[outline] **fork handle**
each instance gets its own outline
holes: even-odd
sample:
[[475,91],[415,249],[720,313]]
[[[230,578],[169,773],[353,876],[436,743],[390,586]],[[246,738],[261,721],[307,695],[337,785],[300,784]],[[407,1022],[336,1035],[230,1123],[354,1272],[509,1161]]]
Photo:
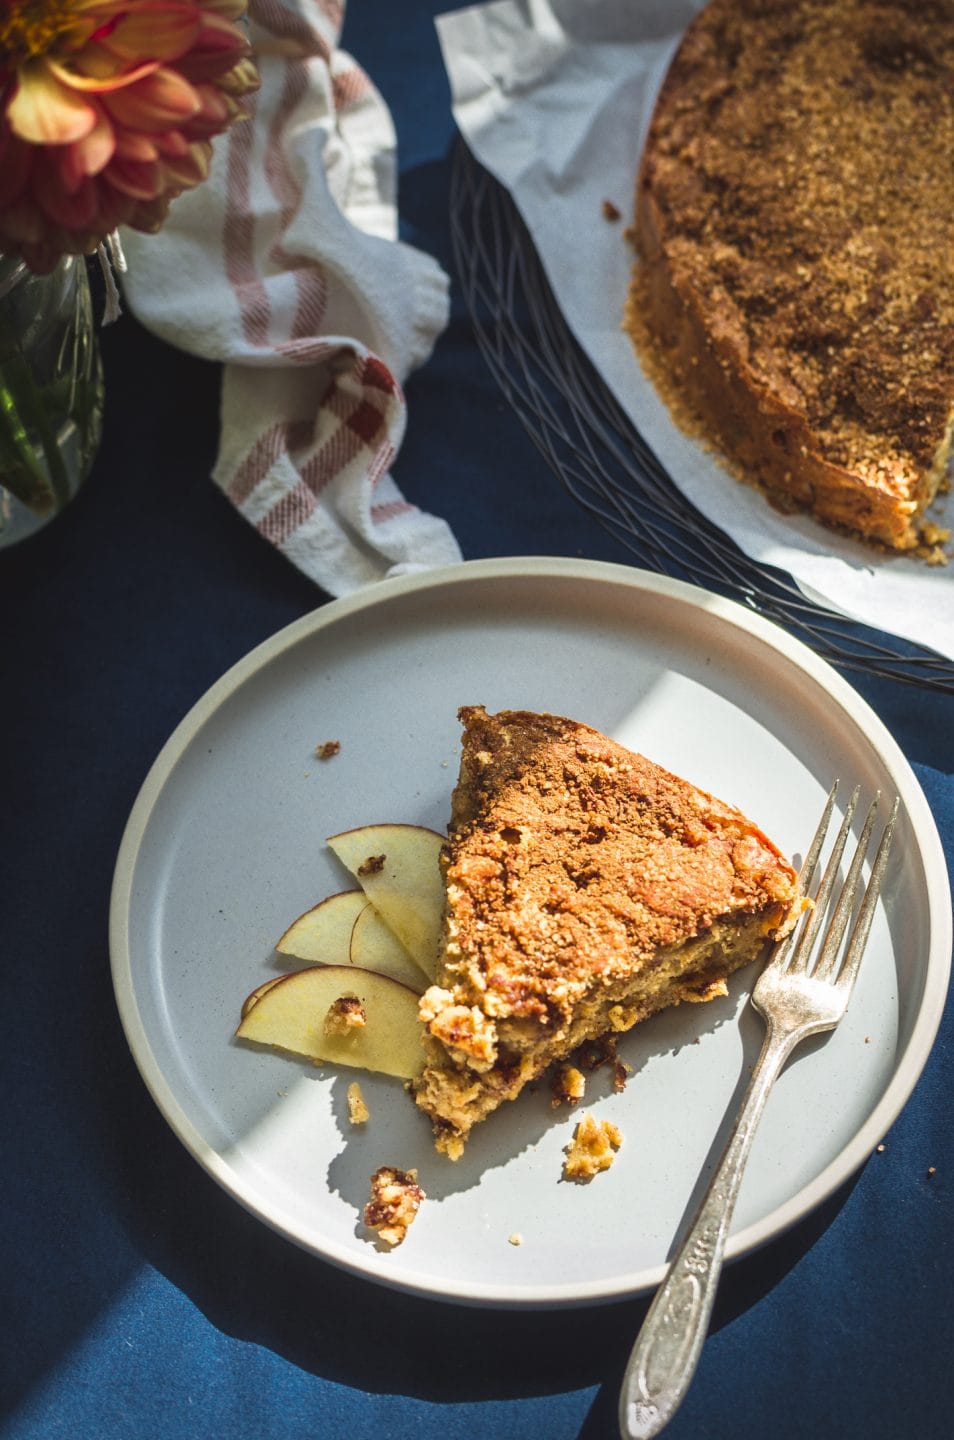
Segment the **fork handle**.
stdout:
[[726,1240],[748,1155],[769,1091],[798,1037],[768,1030],[744,1100],[722,1156],[704,1194],[697,1213],[646,1316],[624,1373],[619,1412],[620,1431],[625,1440],[649,1440],[659,1434],[674,1414],[688,1390],[700,1356],[707,1331],[723,1261]]

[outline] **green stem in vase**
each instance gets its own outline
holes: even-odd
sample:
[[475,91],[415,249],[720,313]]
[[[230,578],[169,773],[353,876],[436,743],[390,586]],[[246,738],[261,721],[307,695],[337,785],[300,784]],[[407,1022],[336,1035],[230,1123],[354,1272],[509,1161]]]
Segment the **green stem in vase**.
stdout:
[[14,365],[11,357],[0,362],[0,484],[23,503],[39,513],[46,513],[57,506],[57,492],[45,467],[39,459],[22,417],[43,408],[39,398],[31,404],[30,390],[36,388],[28,366],[21,361],[19,365]]
[[62,417],[69,411],[69,382],[56,379],[45,385],[38,384],[29,360],[24,353],[19,332],[6,296],[0,296],[0,484],[36,513],[45,514],[62,507],[70,497],[70,481],[60,450],[54,416]]

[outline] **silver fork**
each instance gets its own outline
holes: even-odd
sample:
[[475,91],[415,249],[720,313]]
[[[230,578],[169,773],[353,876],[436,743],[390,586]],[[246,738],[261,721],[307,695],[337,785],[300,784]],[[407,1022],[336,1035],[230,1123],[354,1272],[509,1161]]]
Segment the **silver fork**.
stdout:
[[[700,1357],[716,1293],[729,1226],[754,1135],[772,1085],[793,1049],[809,1035],[835,1028],[844,1016],[868,937],[886,866],[899,803],[897,797],[883,833],[843,959],[839,960],[842,942],[853,910],[880,796],[871,803],[845,882],[836,901],[823,939],[816,951],[815,942],[831,906],[834,886],[860,792],[857,787],[849,802],[811,909],[807,910],[794,931],[776,944],[753,990],[752,1002],[766,1020],[767,1034],[742,1105],[722,1157],[700,1203],[697,1215],[652,1303],[638,1335],[624,1375],[619,1408],[620,1431],[625,1440],[649,1440],[663,1430],[687,1392]],[[799,876],[804,893],[808,892],[826,838],[838,788],[836,780]]]

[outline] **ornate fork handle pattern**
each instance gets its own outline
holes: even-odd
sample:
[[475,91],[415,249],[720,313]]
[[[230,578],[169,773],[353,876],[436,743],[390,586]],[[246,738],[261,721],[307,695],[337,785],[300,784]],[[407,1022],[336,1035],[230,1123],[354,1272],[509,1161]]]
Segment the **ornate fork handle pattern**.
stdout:
[[652,1302],[630,1358],[624,1378],[620,1403],[620,1422],[622,1434],[635,1440],[647,1440],[661,1431],[685,1396],[701,1354],[721,1273],[725,1245],[748,1154],[772,1084],[800,1036],[768,1032],[739,1113],[722,1156],[708,1186],[694,1222],[666,1278]]

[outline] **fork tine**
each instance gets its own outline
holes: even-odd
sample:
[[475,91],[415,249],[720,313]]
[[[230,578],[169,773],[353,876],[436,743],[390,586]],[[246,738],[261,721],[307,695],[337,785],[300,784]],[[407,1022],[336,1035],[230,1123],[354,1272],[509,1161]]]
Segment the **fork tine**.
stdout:
[[867,854],[872,829],[880,798],[878,791],[870,806],[854,854],[848,874],[843,885],[813,972],[817,979],[831,979],[839,957],[841,943],[848,926],[864,860]]
[[840,781],[836,779],[831,787],[824,810],[812,841],[801,868],[799,876],[799,882],[803,888],[807,888],[811,882],[827,832]]
[[852,931],[842,968],[837,983],[850,995],[867,941],[887,865],[894,830],[899,810],[900,798],[895,796],[891,813],[885,826],[872,868],[863,902]]
[[860,786],[857,786],[849,799],[837,837],[814,899],[814,904],[799,935],[797,946],[788,960],[785,968],[791,970],[807,968],[819,926],[826,912],[860,792]]
[[[825,807],[812,841],[800,868],[798,879],[801,892],[805,893],[810,885],[827,832],[840,781],[836,779],[833,783],[828,795]],[[800,927],[796,926],[791,931],[775,944],[772,953],[772,961],[780,971],[787,967],[787,955],[793,944]],[[810,912],[800,923],[802,929],[809,922]]]

